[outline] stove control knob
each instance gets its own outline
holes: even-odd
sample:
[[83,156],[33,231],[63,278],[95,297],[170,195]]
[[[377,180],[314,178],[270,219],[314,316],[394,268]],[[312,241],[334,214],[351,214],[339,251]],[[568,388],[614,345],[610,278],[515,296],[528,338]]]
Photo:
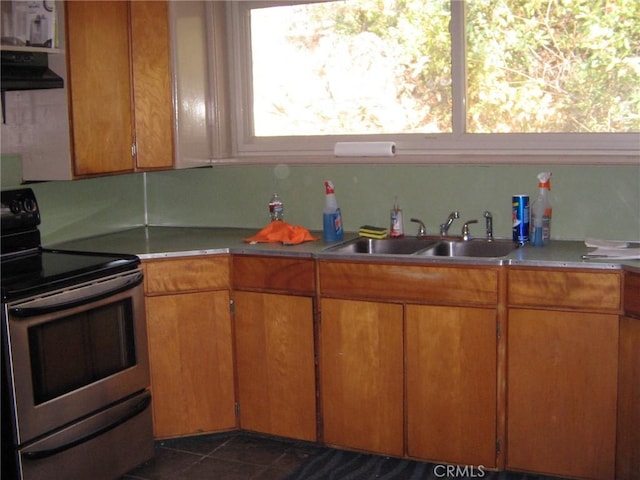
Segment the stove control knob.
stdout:
[[22,203],[18,200],[12,200],[10,204],[10,209],[13,214],[19,214],[22,210]]
[[30,213],[34,213],[37,209],[37,206],[36,201],[30,198],[26,198],[23,203],[24,209],[26,211]]

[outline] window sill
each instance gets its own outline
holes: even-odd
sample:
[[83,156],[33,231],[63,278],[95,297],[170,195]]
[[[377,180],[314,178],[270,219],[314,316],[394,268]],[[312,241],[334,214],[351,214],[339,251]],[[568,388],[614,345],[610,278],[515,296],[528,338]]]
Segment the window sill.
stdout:
[[640,153],[634,154],[622,154],[618,152],[604,153],[595,155],[582,152],[552,152],[541,154],[521,153],[513,152],[495,152],[476,154],[462,153],[440,154],[398,154],[393,157],[336,157],[332,154],[320,153],[316,155],[300,154],[289,152],[276,154],[272,153],[244,155],[240,156],[211,159],[211,165],[257,165],[261,164],[270,165],[277,164],[300,165],[347,165],[351,164],[412,165],[533,165],[541,164],[550,165],[575,165],[640,166]]

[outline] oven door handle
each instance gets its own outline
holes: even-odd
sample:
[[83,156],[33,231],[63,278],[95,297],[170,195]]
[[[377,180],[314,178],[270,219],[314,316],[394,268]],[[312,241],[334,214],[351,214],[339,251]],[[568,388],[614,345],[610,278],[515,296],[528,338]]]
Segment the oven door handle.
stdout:
[[55,447],[37,451],[23,453],[23,457],[30,460],[40,460],[60,453],[87,442],[125,423],[145,411],[150,406],[152,396],[148,395],[135,405],[131,410],[115,421],[94,431],[67,443]]
[[[120,277],[106,281],[102,284],[97,284],[86,287],[87,291],[85,291],[81,288],[45,298],[26,302],[9,308],[11,315],[15,317],[22,318],[30,317],[57,312],[92,303],[128,290],[133,288],[142,283],[143,275],[140,271],[125,277]],[[65,299],[59,302],[55,300],[58,296]]]

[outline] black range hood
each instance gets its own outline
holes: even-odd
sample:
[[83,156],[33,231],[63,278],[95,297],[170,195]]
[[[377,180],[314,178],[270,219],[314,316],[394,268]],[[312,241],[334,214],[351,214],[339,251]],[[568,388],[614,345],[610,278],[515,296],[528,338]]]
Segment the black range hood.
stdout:
[[1,53],[1,73],[0,88],[2,92],[9,91],[63,88],[64,84],[63,79],[48,67],[48,54],[43,52],[30,52],[3,50]]

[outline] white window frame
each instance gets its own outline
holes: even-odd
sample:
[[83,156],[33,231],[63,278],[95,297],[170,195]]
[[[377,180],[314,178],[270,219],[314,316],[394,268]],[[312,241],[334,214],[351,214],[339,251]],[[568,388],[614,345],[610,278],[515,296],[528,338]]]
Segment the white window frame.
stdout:
[[[464,106],[466,86],[464,82],[466,69],[464,62],[464,0],[452,0],[452,59],[453,133],[433,134],[337,135],[299,137],[256,137],[252,135],[251,116],[252,95],[250,55],[245,54],[250,51],[250,9],[255,8],[305,2],[299,1],[232,1],[227,3],[226,23],[228,35],[226,52],[230,75],[226,94],[230,100],[231,147],[233,163],[403,163],[426,163],[465,164],[469,163],[510,164],[542,163],[553,164],[603,164],[640,165],[640,133],[469,134],[464,132],[466,119]],[[335,157],[333,151],[335,142],[393,141],[396,145],[396,157]],[[211,48],[219,54],[220,48]]]

